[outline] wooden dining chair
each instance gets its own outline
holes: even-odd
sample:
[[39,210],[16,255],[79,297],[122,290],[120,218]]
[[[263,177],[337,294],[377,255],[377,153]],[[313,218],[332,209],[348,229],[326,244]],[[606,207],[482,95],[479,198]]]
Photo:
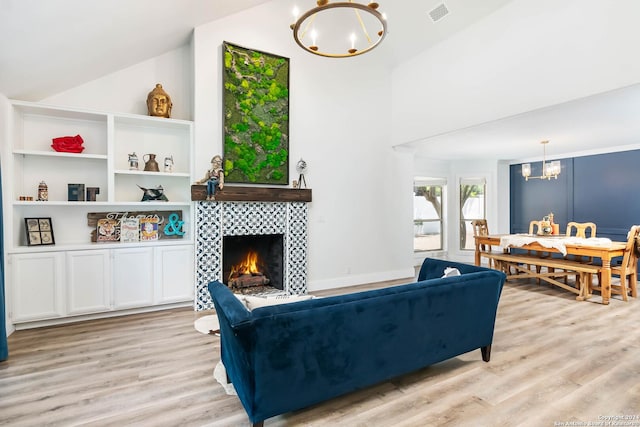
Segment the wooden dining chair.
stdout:
[[[571,237],[578,237],[587,238],[587,230],[590,237],[596,237],[596,224],[592,222],[579,222],[571,221],[567,223],[567,229],[564,236]],[[585,257],[577,255],[568,255],[564,258],[575,261],[584,262],[588,264],[593,264],[593,257]],[[576,273],[576,287],[580,287],[580,276]],[[564,277],[564,283],[568,285],[568,275]]]
[[[629,231],[622,261],[620,265],[611,266],[611,273],[612,277],[619,277],[619,283],[611,283],[611,293],[621,295],[623,301],[628,301],[628,296],[630,292],[632,297],[637,298],[637,271],[638,255],[636,251],[636,241],[640,235],[640,225],[633,225]],[[591,286],[592,289],[601,291],[600,283],[602,282],[598,276],[598,286]]]
[[[531,220],[529,226],[529,233],[527,234],[534,235],[543,235],[543,221],[539,220]],[[539,257],[549,257],[552,255],[547,252],[540,252],[532,251],[528,250],[527,253],[531,255],[535,254]],[[535,266],[529,266],[529,269],[535,268],[538,275],[541,271],[541,266],[537,265]],[[539,285],[541,282],[539,278],[537,281]],[[548,271],[553,271],[554,269],[552,268]]]
[[[589,231],[589,237],[596,237],[596,224],[592,222],[579,223],[577,222],[568,222],[566,230],[566,236],[568,237],[572,236],[584,238],[587,238],[587,231]],[[573,231],[573,230],[575,230],[575,235]]]
[[[484,236],[489,235],[488,225],[486,219],[478,219],[471,222],[472,227],[474,236]],[[480,248],[480,252],[492,252],[492,247],[482,244],[481,243]],[[488,261],[491,268],[495,267],[493,260],[489,257]]]
[[[473,230],[474,236],[485,236],[490,234],[489,231],[486,219],[478,219],[471,222]],[[493,252],[492,246],[481,244],[479,248],[481,252]],[[489,268],[496,268],[495,260],[488,258]],[[495,251],[497,253],[508,253],[510,249],[504,248],[501,252]],[[511,274],[511,270],[509,266],[504,273]]]
[[[568,237],[574,236],[580,238],[587,238],[587,233],[589,237],[596,237],[596,224],[592,222],[579,223],[577,222],[568,222],[565,235]],[[572,259],[577,261],[589,263],[593,263],[593,257],[570,256],[566,256],[567,259]],[[576,275],[576,282],[578,281],[578,277]],[[565,284],[566,282],[566,276],[565,278]]]
[[533,235],[542,234],[542,222],[544,221],[536,220],[531,220],[529,226],[529,233],[527,234]]
[[471,224],[473,228],[474,237],[475,236],[484,236],[489,235],[488,225],[487,224],[487,220],[485,219],[478,219],[472,221]]
[[637,266],[638,258],[635,250],[635,246],[637,238],[640,233],[640,226],[636,225],[631,227],[628,235],[627,244],[624,252],[622,264],[610,267],[612,276],[617,276],[620,280],[620,284],[612,284],[612,293],[620,293],[624,301],[627,301],[627,297],[630,291],[632,297],[637,298]]

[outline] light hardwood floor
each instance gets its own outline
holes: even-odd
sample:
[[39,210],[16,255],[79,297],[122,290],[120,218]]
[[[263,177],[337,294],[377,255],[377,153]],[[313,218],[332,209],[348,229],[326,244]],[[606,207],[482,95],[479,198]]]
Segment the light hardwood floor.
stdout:
[[[640,426],[640,301],[633,299],[626,303],[614,298],[609,306],[575,301],[574,295],[557,288],[516,282],[505,285],[500,303],[490,363],[484,363],[478,350],[379,385],[295,412],[268,419],[264,426],[556,426],[563,422],[597,422],[608,416],[637,417],[625,425]],[[192,323],[200,316],[188,308],[80,323],[67,326],[18,331],[9,337],[10,359],[0,363],[0,425],[21,426],[123,426],[248,426],[249,422],[237,398],[226,394],[211,375],[219,358],[219,338],[196,332]]]

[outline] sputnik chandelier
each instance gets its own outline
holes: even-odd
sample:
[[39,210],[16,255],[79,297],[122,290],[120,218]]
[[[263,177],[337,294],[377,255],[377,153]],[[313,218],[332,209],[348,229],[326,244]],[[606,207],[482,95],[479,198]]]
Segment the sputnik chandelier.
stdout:
[[386,17],[378,11],[379,4],[374,2],[366,3],[360,3],[352,0],[332,3],[328,0],[317,0],[317,6],[300,15],[298,9],[294,8],[294,16],[295,22],[289,26],[293,31],[293,36],[297,44],[308,52],[325,57],[338,58],[350,57],[366,53],[378,46],[386,35],[387,29]]
[[531,176],[532,171],[531,168],[531,164],[527,163],[522,165],[522,175],[527,182],[530,179],[544,179],[551,180],[551,178],[557,179],[557,178],[561,171],[561,165],[560,161],[554,161],[547,163],[546,160],[546,145],[550,142],[547,140],[541,142],[543,146],[542,175],[538,176]]

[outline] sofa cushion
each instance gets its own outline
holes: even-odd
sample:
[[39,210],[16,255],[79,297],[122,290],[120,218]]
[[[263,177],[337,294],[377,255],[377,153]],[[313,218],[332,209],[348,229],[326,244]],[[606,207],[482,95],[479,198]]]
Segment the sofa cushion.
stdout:
[[238,294],[235,295],[249,311],[262,307],[308,300],[316,297],[312,295],[285,295],[267,296],[263,297],[257,296]]

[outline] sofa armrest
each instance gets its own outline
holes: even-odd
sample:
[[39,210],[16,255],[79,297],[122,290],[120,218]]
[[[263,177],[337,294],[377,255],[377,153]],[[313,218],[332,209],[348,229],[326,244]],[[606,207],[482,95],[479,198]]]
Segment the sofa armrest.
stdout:
[[209,283],[208,288],[215,306],[218,315],[222,314],[225,319],[233,329],[240,326],[245,322],[248,322],[251,317],[250,313],[246,308],[228,288],[227,286],[216,280]]
[[461,274],[466,274],[474,272],[491,270],[484,267],[481,267],[470,264],[431,258],[425,258],[418,275],[417,281],[422,281],[431,279],[442,278],[444,271],[448,266],[459,270]]
[[[220,356],[225,368],[228,377],[234,385],[235,389],[243,403],[250,401],[254,393],[254,361],[253,363],[255,341],[252,337],[254,336],[252,314],[226,286],[218,281],[209,282],[208,288],[214,304],[220,327]],[[245,407],[248,412],[251,410]]]

